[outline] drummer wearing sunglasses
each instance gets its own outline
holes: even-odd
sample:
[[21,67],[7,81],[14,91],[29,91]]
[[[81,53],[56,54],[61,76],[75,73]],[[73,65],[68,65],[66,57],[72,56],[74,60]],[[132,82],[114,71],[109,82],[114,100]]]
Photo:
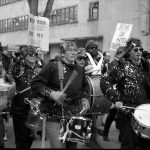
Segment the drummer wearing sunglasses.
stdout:
[[85,67],[86,62],[87,58],[86,53],[85,55],[86,51],[84,48],[79,48],[77,54],[76,62],[79,66],[84,67]]
[[[120,60],[120,65],[116,66],[116,65],[112,66],[107,73],[103,76],[102,76],[100,85],[103,93],[107,98],[107,99],[116,104],[117,112],[116,117],[116,121],[120,131],[121,135],[121,149],[143,149],[146,147],[150,147],[150,140],[145,138],[141,135],[141,131],[134,125],[138,122],[132,122],[130,121],[135,119],[134,116],[134,110],[139,106],[143,104],[150,103],[150,93],[149,95],[150,87],[150,82],[148,74],[149,73],[148,66],[150,65],[143,61],[142,56],[143,50],[142,45],[140,40],[136,38],[130,38],[127,42],[125,48],[126,53],[124,57]],[[114,90],[113,87],[116,83],[116,87]],[[144,119],[143,117],[140,121]],[[133,108],[134,109],[129,109],[129,108]],[[141,117],[140,115],[139,118]],[[136,129],[137,131],[134,130]]]

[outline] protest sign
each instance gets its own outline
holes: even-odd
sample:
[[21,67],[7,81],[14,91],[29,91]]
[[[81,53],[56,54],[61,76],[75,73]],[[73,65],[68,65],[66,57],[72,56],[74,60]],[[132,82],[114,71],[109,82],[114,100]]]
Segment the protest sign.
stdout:
[[116,51],[117,48],[121,46],[125,46],[127,40],[129,39],[133,25],[131,24],[118,23],[116,27],[116,28],[113,39],[112,40],[110,47],[110,50]]
[[32,45],[38,47],[39,47],[44,51],[49,51],[49,19],[44,17],[29,15],[28,33],[28,45]]

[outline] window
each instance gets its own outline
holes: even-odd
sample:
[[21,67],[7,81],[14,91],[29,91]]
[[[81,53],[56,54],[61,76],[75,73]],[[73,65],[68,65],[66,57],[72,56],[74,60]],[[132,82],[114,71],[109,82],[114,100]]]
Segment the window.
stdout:
[[98,20],[99,6],[99,2],[91,2],[89,5],[89,20]]
[[51,12],[50,19],[50,26],[65,24],[72,23],[76,23],[77,21],[77,6],[74,6],[65,8],[62,9],[54,10]]
[[2,20],[0,20],[0,33],[5,32],[10,32],[14,31],[27,30],[28,28],[28,15],[24,15],[26,16],[21,16],[13,18],[9,18]]
[[0,5],[3,5],[15,2],[16,2],[21,0],[0,0]]

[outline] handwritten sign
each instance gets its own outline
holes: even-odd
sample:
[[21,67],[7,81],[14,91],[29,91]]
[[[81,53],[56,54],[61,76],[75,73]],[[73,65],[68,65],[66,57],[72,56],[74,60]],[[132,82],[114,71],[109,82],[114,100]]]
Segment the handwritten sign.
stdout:
[[129,39],[131,31],[133,26],[132,24],[128,24],[118,23],[116,27],[115,33],[112,41],[110,46],[110,50],[116,51],[117,48],[121,46],[125,46],[127,40]]
[[28,44],[31,45],[38,47],[39,47],[44,51],[49,51],[49,19],[44,17],[30,15],[29,17],[28,32]]

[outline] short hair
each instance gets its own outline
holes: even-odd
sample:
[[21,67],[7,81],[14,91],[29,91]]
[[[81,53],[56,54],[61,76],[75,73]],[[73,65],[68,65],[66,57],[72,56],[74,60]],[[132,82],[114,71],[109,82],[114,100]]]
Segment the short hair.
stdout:
[[76,49],[78,48],[76,43],[73,41],[65,41],[64,43],[60,45],[61,53],[65,53],[69,47],[73,46],[77,48]]

